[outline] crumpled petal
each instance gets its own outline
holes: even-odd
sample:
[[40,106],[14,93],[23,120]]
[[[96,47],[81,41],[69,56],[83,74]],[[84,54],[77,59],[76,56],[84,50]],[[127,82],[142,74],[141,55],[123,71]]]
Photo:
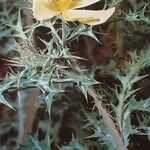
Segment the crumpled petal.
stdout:
[[101,0],[82,0],[79,2],[78,3],[74,8],[74,9],[79,8],[85,7],[95,3]]
[[49,8],[46,4],[44,0],[33,0],[33,7],[32,5],[33,16],[34,18],[40,21],[52,18],[54,16],[59,14],[61,12],[54,11],[50,9]]
[[69,10],[62,13],[62,15],[64,19],[64,20],[69,21],[78,21],[82,23],[90,25],[94,25],[101,24],[107,21],[111,16],[114,12],[115,11],[115,7],[105,10],[95,10],[97,11],[89,10]]

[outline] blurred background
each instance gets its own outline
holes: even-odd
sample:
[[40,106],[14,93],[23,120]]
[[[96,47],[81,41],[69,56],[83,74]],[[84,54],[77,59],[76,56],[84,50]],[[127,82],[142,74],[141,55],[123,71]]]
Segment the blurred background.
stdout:
[[[70,45],[71,52],[75,52],[75,54],[88,60],[86,61],[81,61],[81,64],[87,68],[95,71],[95,79],[103,84],[112,88],[116,84],[116,80],[107,72],[113,68],[120,68],[124,67],[126,62],[130,61],[130,57],[128,53],[136,51],[139,54],[145,46],[149,44],[150,40],[150,20],[146,18],[150,17],[150,5],[148,4],[148,0],[102,0],[97,3],[86,8],[85,9],[97,10],[110,7],[116,5],[116,11],[113,17],[106,23],[102,25],[94,26],[93,29],[96,36],[100,43],[93,39],[85,36],[81,36],[78,41],[73,41]],[[0,3],[0,79],[2,83],[2,81],[8,72],[10,72],[10,66],[7,60],[16,55],[15,49],[17,45],[16,46],[16,41],[19,42],[19,40],[14,38],[14,29],[9,25],[16,25],[18,17],[18,12],[20,9],[21,13],[22,22],[24,29],[32,24],[36,21],[33,18],[31,10],[32,2],[25,0],[1,0]],[[0,104],[0,150],[2,146],[6,150],[11,150],[16,144],[16,140],[18,132],[17,129],[17,124],[18,116],[17,112],[10,109],[2,104]],[[38,110],[34,110],[34,108],[30,108],[31,103],[27,105],[24,109],[29,115],[33,114],[31,118],[28,117],[26,121],[26,128],[30,133],[34,134],[38,132],[39,138],[42,139],[45,134],[45,128],[44,123],[49,119],[48,114],[45,110],[45,104],[38,101],[37,104]],[[48,42],[51,37],[48,33],[51,31],[47,28],[42,26],[35,29],[34,34],[34,44],[35,48],[42,50],[46,47],[40,39],[44,40]],[[132,138],[129,149],[134,150],[150,150],[150,145],[149,141],[146,136],[136,136],[135,134]],[[150,90],[150,79],[148,76],[142,83],[138,83],[142,87],[137,94],[137,99],[144,99],[150,96],[149,88]],[[16,105],[17,97],[15,92],[10,93],[4,92],[7,99],[12,105]],[[147,67],[142,73],[150,73]],[[137,118],[133,119],[133,123],[137,124]],[[36,90],[34,96],[29,99],[36,99]],[[62,133],[60,138],[65,138]],[[84,99],[82,94],[80,98]],[[16,67],[11,67],[13,70]],[[58,104],[56,102],[56,109]],[[135,116],[138,114],[132,114]]]

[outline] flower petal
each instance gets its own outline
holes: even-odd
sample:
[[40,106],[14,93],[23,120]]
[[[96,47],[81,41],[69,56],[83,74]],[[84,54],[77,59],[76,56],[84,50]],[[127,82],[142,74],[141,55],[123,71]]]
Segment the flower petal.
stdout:
[[62,13],[64,20],[69,21],[78,21],[85,24],[94,25],[101,24],[107,21],[111,16],[114,12],[115,11],[115,7],[105,10],[94,11],[90,10],[72,10],[66,11]]
[[80,0],[74,8],[80,8],[88,6],[97,2],[101,0]]
[[33,0],[33,4],[32,9],[34,18],[41,21],[44,20],[49,19],[56,15],[60,13],[61,12],[54,11],[50,9],[44,0]]

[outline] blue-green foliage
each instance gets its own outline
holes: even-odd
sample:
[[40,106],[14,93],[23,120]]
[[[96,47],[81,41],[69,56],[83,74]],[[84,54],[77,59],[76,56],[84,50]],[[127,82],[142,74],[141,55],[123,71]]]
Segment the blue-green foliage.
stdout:
[[[68,44],[73,41],[79,38],[79,36],[87,36],[94,39],[95,41],[100,42],[94,33],[94,32],[92,27],[85,25],[73,25],[73,27],[66,23],[64,28],[56,29],[55,26],[59,21],[60,18],[55,17],[48,21],[38,22],[33,23],[30,27],[23,28],[20,10],[18,14],[18,18],[14,17],[11,12],[11,8],[9,11],[5,10],[0,13],[2,25],[0,25],[0,39],[12,36],[16,39],[15,51],[15,56],[9,60],[10,65],[17,67],[9,72],[4,80],[0,84],[0,102],[8,106],[13,109],[18,109],[17,105],[10,104],[5,97],[4,93],[13,91],[17,92],[31,88],[38,88],[40,91],[39,100],[43,99],[45,101],[49,115],[51,117],[51,109],[53,102],[57,101],[57,96],[62,93],[65,94],[65,87],[70,86],[76,86],[81,93],[85,96],[86,102],[89,102],[89,95],[91,88],[96,86],[97,91],[96,95],[99,100],[100,101],[108,103],[108,116],[113,119],[113,123],[117,126],[116,130],[121,136],[126,148],[129,145],[130,135],[141,133],[141,128],[147,135],[149,131],[148,122],[145,115],[144,121],[137,127],[133,126],[131,122],[131,116],[132,112],[137,111],[150,112],[150,99],[148,98],[144,100],[136,101],[136,93],[140,90],[141,86],[134,87],[134,85],[149,76],[148,74],[141,74],[142,70],[150,66],[150,48],[147,43],[145,43],[140,54],[136,54],[134,44],[144,36],[146,37],[149,33],[147,30],[150,23],[149,15],[148,13],[149,5],[143,2],[138,4],[136,0],[129,3],[132,9],[128,9],[128,11],[122,11],[121,15],[112,17],[111,21],[114,22],[118,19],[124,24],[125,44],[131,46],[129,54],[131,59],[123,68],[113,68],[109,73],[120,82],[115,88],[109,88],[103,86],[90,75],[94,73],[79,65],[80,60],[84,60],[84,59],[71,53]],[[59,150],[87,150],[88,148],[85,143],[86,139],[90,140],[95,139],[98,146],[98,148],[112,150],[117,149],[115,138],[108,129],[104,121],[102,112],[95,111],[95,106],[94,104],[91,112],[81,102],[82,110],[86,117],[81,119],[86,123],[81,129],[90,131],[83,139],[73,137],[69,144],[61,146]],[[49,137],[56,135],[49,135],[51,134],[49,130],[47,130],[44,140],[40,140],[32,135],[29,135],[27,145],[21,145],[17,150],[51,150],[53,140]],[[41,40],[46,46],[45,51],[41,51],[35,48],[34,43],[34,32],[36,28],[41,26],[47,27],[51,30],[52,36],[50,42],[48,42]],[[106,0],[109,6],[119,5],[123,1],[119,0]],[[28,51],[24,55],[21,45],[22,41],[25,45],[25,47]],[[64,32],[64,40],[60,35],[60,31]],[[98,96],[102,93],[104,93],[102,97]],[[134,40],[128,40],[129,37]],[[71,106],[70,102],[67,107]],[[93,100],[92,104],[96,102]],[[107,88],[107,93],[106,95],[106,88]],[[107,110],[107,104],[105,109]]]

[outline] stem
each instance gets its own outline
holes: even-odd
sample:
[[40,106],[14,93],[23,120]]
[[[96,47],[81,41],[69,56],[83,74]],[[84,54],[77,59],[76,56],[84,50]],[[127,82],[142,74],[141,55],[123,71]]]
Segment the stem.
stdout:
[[122,126],[122,117],[123,107],[124,103],[122,102],[120,102],[117,108],[118,112],[117,110],[117,118],[120,131],[122,134],[122,129],[123,131]]
[[52,78],[51,80],[52,84],[53,82],[56,83],[60,83],[73,82],[77,82],[78,80],[74,78],[60,79],[56,78]]
[[62,46],[63,44],[63,42],[60,37],[51,23],[49,23],[49,26],[54,36],[56,36],[57,39]]
[[[35,105],[36,104],[35,100],[38,99],[38,98],[40,94],[40,90],[37,88],[30,88],[29,90],[29,88],[25,90],[18,91],[18,121],[19,119],[18,124],[19,127],[18,132],[18,138],[19,144],[27,144],[27,133],[32,133],[32,131],[34,120],[36,115],[37,109]],[[18,147],[20,146],[18,145],[17,145]]]
[[66,45],[65,41],[66,43],[66,28],[65,30],[66,26],[65,21],[64,21],[62,17],[61,16],[62,22],[62,52],[63,56],[67,55],[67,50]]
[[62,17],[62,38],[63,48],[65,44],[66,33],[65,30],[65,23]]
[[23,107],[24,107],[23,100],[23,98],[21,96],[21,92],[19,89],[18,94],[18,128],[19,126],[18,133],[18,142],[19,144],[22,143],[24,135],[24,130],[25,132],[24,127],[24,123],[25,115]]
[[[126,150],[126,148],[124,144],[123,140],[115,125],[115,124],[112,119],[110,115],[105,108],[102,107],[102,102],[99,101],[95,92],[94,89],[90,88],[88,92],[93,98],[96,106],[99,112],[102,116],[103,120],[105,123],[109,131],[112,135],[116,144],[116,146],[117,150]],[[82,75],[82,71],[75,61],[74,60],[70,60],[73,65],[74,69],[75,67],[76,72],[78,72],[78,75],[75,74],[64,70],[62,68],[61,71],[69,77],[70,76],[72,78],[79,79]],[[65,38],[65,23],[62,18],[62,37],[63,47],[64,49],[65,40],[66,36]]]
[[119,99],[119,103],[117,107],[117,120],[119,128],[121,133],[123,133],[123,121],[122,123],[123,117],[124,107],[125,97],[126,89],[123,89],[120,94],[121,95]]
[[99,101],[95,92],[94,89],[90,88],[88,92],[93,98],[96,106],[98,110],[100,115],[102,115],[103,120],[105,123],[109,131],[113,136],[114,140],[115,141],[117,150],[126,150],[126,148],[124,144],[123,140],[120,134],[115,126],[115,124],[112,119],[110,115],[104,107],[103,109],[102,103],[103,102]]
[[[98,99],[96,94],[93,88],[90,88],[88,91],[89,94],[91,94],[89,95],[93,97],[95,104],[98,110],[100,115],[102,115],[103,120],[107,127],[107,128],[112,135],[116,144],[117,150],[126,150],[126,148],[124,144],[123,139],[117,129],[114,122],[113,121],[110,115],[107,111],[102,105],[103,105],[101,101],[98,100],[100,99]],[[67,71],[61,70],[63,73],[70,77],[72,77],[76,79],[79,79],[80,76],[73,73]]]

